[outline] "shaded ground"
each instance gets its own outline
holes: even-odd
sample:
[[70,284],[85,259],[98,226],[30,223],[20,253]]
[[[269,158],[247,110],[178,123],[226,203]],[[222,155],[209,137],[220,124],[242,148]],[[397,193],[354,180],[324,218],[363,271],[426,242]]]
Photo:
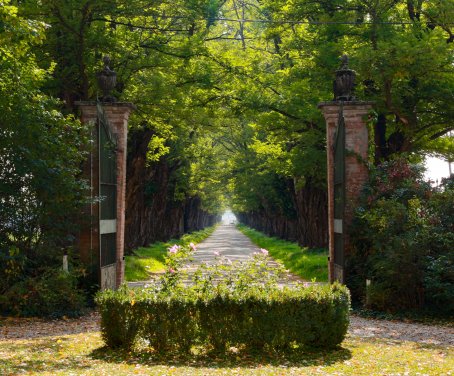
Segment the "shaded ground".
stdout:
[[0,375],[113,375],[118,376],[129,375],[274,375],[430,375],[453,375],[454,365],[454,334],[452,328],[427,325],[364,319],[353,316],[348,336],[340,347],[329,351],[323,350],[317,351],[294,349],[282,353],[265,351],[254,353],[233,350],[225,354],[198,354],[178,357],[171,353],[160,356],[152,353],[114,350],[104,347],[99,330],[99,315],[91,314],[80,319],[46,321],[33,319],[14,319],[0,320]]
[[[406,341],[418,343],[448,346],[454,347],[454,327],[395,321],[368,319],[352,315],[349,330],[349,335],[353,337],[380,339],[389,339],[399,341]],[[18,319],[14,318],[0,319],[0,341],[4,341],[10,339],[22,339],[43,338],[53,336],[61,336],[73,334],[98,332],[100,330],[99,323],[99,315],[95,312],[78,319],[54,320],[30,319]]]

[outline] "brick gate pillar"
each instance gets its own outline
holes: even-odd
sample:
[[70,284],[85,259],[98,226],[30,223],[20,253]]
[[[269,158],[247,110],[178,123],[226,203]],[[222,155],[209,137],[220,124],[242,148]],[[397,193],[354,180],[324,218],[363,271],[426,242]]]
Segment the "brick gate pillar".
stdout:
[[[106,119],[110,127],[110,131],[116,135],[117,143],[116,154],[117,158],[116,171],[116,253],[115,282],[115,287],[118,288],[124,280],[124,240],[125,218],[126,172],[127,146],[128,118],[134,107],[131,103],[119,102],[106,102],[101,104]],[[78,245],[82,260],[86,263],[94,262],[94,265],[99,268],[100,247],[99,204],[96,202],[91,202],[89,212],[91,224],[84,226],[81,232]],[[99,196],[99,164],[98,151],[95,145],[89,154],[85,169],[85,175],[90,181],[92,198]],[[79,107],[81,121],[91,127],[92,135],[96,135],[96,129],[98,122],[97,102],[78,102],[75,104]],[[95,141],[97,137],[93,136],[91,140]],[[98,271],[98,280],[100,280],[100,276]]]
[[348,67],[348,58],[345,54],[341,59],[342,65],[336,72],[336,77],[333,83],[335,101],[319,103],[319,106],[326,120],[327,138],[327,171],[328,193],[328,220],[329,242],[329,282],[339,281],[345,284],[345,261],[351,253],[351,246],[349,230],[358,198],[364,185],[368,178],[368,149],[369,143],[367,122],[367,116],[373,108],[373,102],[358,101],[354,95],[356,73]]
[[[368,169],[367,165],[368,155],[368,130],[365,119],[374,106],[371,102],[353,101],[342,103],[345,127],[345,214],[343,223],[344,243],[344,254],[347,258],[350,251],[350,247],[348,229],[351,222],[353,213],[356,206],[358,197],[364,184],[368,178]],[[335,231],[334,214],[334,148],[336,131],[338,126],[341,102],[337,101],[331,102],[323,102],[319,106],[326,120],[327,140],[327,170],[328,192],[328,210],[329,252],[329,278],[331,283],[339,279],[344,282],[343,276],[340,278],[334,274],[334,235]]]

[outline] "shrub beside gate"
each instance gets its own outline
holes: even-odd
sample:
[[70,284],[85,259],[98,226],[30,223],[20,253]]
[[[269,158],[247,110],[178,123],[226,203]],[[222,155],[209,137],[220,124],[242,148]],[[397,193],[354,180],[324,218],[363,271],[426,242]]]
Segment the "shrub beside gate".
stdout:
[[101,315],[101,328],[104,341],[108,347],[130,349],[140,339],[156,352],[188,353],[194,345],[201,345],[216,351],[225,351],[231,346],[247,348],[251,350],[280,349],[295,345],[312,347],[333,348],[342,342],[346,334],[349,322],[350,295],[347,288],[338,284],[305,286],[301,285],[281,288],[277,286],[252,286],[239,292],[221,283],[211,289],[201,291],[193,286],[167,291],[156,289],[131,290],[125,287],[117,291],[106,291],[98,295],[97,302]]

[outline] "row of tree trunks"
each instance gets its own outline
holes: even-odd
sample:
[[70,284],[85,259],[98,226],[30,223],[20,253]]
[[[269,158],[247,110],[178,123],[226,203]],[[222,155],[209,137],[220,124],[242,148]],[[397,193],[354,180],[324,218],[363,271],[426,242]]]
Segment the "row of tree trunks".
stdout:
[[294,188],[293,181],[288,184],[293,187],[292,196],[296,213],[296,218],[292,218],[272,209],[267,205],[263,205],[260,210],[240,213],[236,213],[237,217],[239,221],[270,236],[273,236],[292,241],[297,241],[301,246],[305,246],[313,248],[323,247],[327,247],[328,243],[328,225],[327,202],[327,195],[325,190],[319,188],[315,188],[308,184],[303,188],[299,189]]
[[220,219],[216,216],[202,210],[200,198],[196,197],[189,197],[184,200],[178,201],[173,200],[175,185],[172,180],[172,175],[178,166],[172,166],[164,158],[159,162],[150,165],[146,164],[146,154],[149,141],[153,134],[152,130],[140,130],[130,135],[128,150],[127,173],[125,236],[125,249],[129,251],[141,246],[145,246],[157,241],[166,241],[172,238],[179,237],[185,233],[201,229],[214,224]]
[[202,209],[202,203],[200,197],[194,196],[196,197],[190,197],[186,199],[184,215],[184,225],[185,231],[192,231],[201,230],[207,227],[211,226],[221,220],[220,216],[209,214]]
[[248,226],[264,233],[270,236],[274,236],[293,241],[297,241],[296,235],[297,233],[297,223],[295,219],[290,219],[282,215],[276,215],[276,213],[271,213],[263,209],[244,213],[246,212],[239,213],[235,213],[240,222]]
[[328,205],[327,192],[323,189],[315,187],[308,183],[304,188],[294,189],[294,199],[298,222],[297,229],[297,235],[298,243],[303,246],[307,246],[312,248],[323,247],[327,247],[329,238],[328,227]]

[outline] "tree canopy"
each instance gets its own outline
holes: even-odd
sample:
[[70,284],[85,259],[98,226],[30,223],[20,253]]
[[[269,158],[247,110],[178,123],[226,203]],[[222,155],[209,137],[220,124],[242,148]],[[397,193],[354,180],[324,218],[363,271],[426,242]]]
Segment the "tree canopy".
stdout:
[[[2,51],[16,49],[3,54],[22,67],[21,79],[30,81],[26,75],[41,76],[32,83],[44,98],[59,98],[63,103],[53,102],[51,115],[75,113],[74,101],[98,97],[94,78],[104,54],[109,54],[118,77],[117,94],[122,100],[134,102],[138,109],[131,119],[131,135],[147,135],[146,169],[169,168],[171,178],[166,186],[168,202],[181,202],[190,197],[199,197],[204,210],[215,215],[227,204],[239,213],[259,212],[262,217],[282,216],[288,228],[300,226],[307,216],[320,211],[325,195],[325,125],[316,104],[331,99],[333,73],[339,66],[339,56],[346,53],[358,75],[357,95],[361,100],[374,100],[376,109],[371,126],[374,135],[371,139],[376,163],[397,153],[407,153],[415,159],[423,154],[434,153],[453,160],[453,138],[446,135],[453,129],[454,109],[453,0],[320,1],[256,0],[127,1],[81,0],[3,1],[1,38],[4,42]],[[5,9],[23,22],[23,28],[33,28],[32,32],[16,30],[17,34],[24,34],[20,43],[8,36]],[[297,236],[302,243],[315,244],[324,242],[307,234]],[[153,196],[154,185],[150,183],[143,188]],[[6,85],[12,76],[4,73],[1,84]],[[309,196],[318,198],[309,205]]]

